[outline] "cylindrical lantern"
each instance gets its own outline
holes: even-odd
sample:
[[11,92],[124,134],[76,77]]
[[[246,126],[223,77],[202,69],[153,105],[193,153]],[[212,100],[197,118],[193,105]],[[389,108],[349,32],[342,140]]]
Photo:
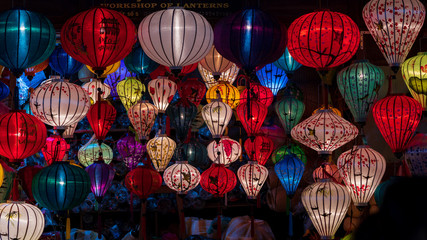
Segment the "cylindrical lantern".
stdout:
[[61,45],[57,45],[52,53],[49,58],[49,64],[52,69],[60,74],[60,76],[66,79],[68,79],[74,74],[78,72],[83,66],[83,64],[74,59],[69,55],[64,50]]
[[284,54],[276,61],[273,64],[277,67],[285,71],[285,72],[288,77],[291,77],[294,73],[297,70],[303,65],[299,63],[290,55],[288,48],[286,48]]
[[146,145],[147,151],[153,164],[155,168],[158,172],[162,172],[165,170],[169,163],[174,153],[176,146],[176,145],[175,141],[168,137],[164,134],[161,134],[152,139],[149,140]]
[[285,156],[282,160],[275,164],[274,169],[276,174],[285,190],[288,197],[291,198],[293,197],[301,179],[304,171],[304,163],[293,154],[290,154]]
[[268,107],[269,106],[273,103],[274,97],[274,96],[271,90],[267,87],[263,86],[259,84],[255,84],[251,83],[250,85],[250,89],[248,90],[247,88],[243,90],[243,91],[240,95],[240,104],[242,105],[247,104],[248,95],[249,93],[249,99],[257,101],[264,105]]
[[189,164],[185,161],[179,161],[174,164],[170,166],[165,170],[163,174],[163,178],[167,186],[171,189],[175,191],[179,194],[185,194],[189,191],[193,189],[199,184],[200,180],[200,172],[196,168]]
[[[25,193],[31,202],[34,202],[35,200],[33,196],[32,189],[32,181],[35,175],[43,169],[43,167],[39,165],[28,165],[18,170],[18,174],[19,178],[21,181],[21,185]],[[3,176],[0,175],[2,178]]]
[[185,143],[179,147],[182,149],[183,155],[188,162],[190,164],[203,170],[205,170],[209,167],[211,163],[208,158],[206,146],[196,140],[192,140],[187,143]]
[[158,78],[150,81],[147,86],[148,88],[149,93],[152,99],[154,104],[157,108],[159,112],[160,113],[164,113],[169,104],[172,100],[177,90],[177,84],[166,77],[158,77]]
[[206,191],[212,194],[216,197],[223,197],[227,193],[231,191],[235,187],[237,180],[235,174],[230,170],[220,164],[211,164],[213,165],[201,174],[200,186]]
[[95,104],[91,106],[87,114],[88,121],[98,140],[104,140],[108,132],[112,126],[115,120],[117,111],[114,107],[109,101],[105,100],[98,100]]
[[129,108],[128,115],[129,119],[138,135],[139,139],[147,140],[154,124],[158,113],[158,109],[154,105],[144,101],[136,104]]
[[140,44],[138,43],[134,45],[134,46],[131,53],[125,57],[124,62],[127,69],[131,72],[135,74],[140,77],[142,77],[146,76],[155,70],[159,67],[159,64],[150,59],[147,55],[142,49]]
[[299,145],[294,143],[290,143],[290,144],[282,146],[278,148],[272,153],[271,158],[273,163],[275,164],[281,160],[282,160],[284,156],[291,154],[292,154],[296,155],[298,159],[300,159],[305,165],[307,162],[307,157],[305,153]]
[[166,109],[166,113],[170,120],[170,125],[175,129],[178,140],[182,142],[187,138],[188,132],[190,128],[191,123],[197,114],[197,108],[194,104],[189,101],[185,99],[181,98],[181,99],[174,103],[170,104],[168,108]]
[[200,62],[201,66],[212,73],[215,79],[219,79],[221,73],[226,71],[232,67],[233,63],[226,59],[222,56],[218,52],[214,46],[213,45],[211,49],[208,53]]
[[[244,105],[239,105],[236,110],[238,116],[240,121],[242,124],[248,136],[253,137],[258,133],[266,117],[268,112],[268,108],[264,105],[260,103],[257,101],[251,100],[250,102]],[[249,109],[248,107],[249,104]]]
[[144,154],[146,150],[144,145],[136,141],[135,136],[129,134],[124,137],[119,139],[116,145],[118,153],[120,154],[122,158],[133,157],[142,157]]
[[313,177],[314,182],[320,182],[325,179],[330,179],[330,180],[335,182],[341,184],[343,179],[340,175],[340,174],[336,165],[332,163],[326,162],[324,162],[318,167],[314,170],[312,175]]
[[225,82],[221,82],[216,85],[208,89],[207,93],[206,94],[206,99],[209,104],[213,100],[217,99],[218,95],[219,94],[223,102],[228,104],[232,109],[236,108],[239,104],[240,100],[240,94],[237,88],[232,85]]
[[237,160],[238,160],[242,152],[242,150],[241,146],[238,141],[237,141],[226,136],[222,136],[218,143],[216,141],[212,141],[207,147],[207,151],[209,159],[213,162],[217,164],[228,165]]
[[418,101],[422,106],[424,111],[427,111],[427,83],[425,80],[427,77],[427,69],[424,68],[427,64],[427,52],[421,52],[416,56],[412,57],[403,62],[401,69],[403,78],[410,92],[414,99]]
[[411,172],[413,176],[427,176],[427,134],[425,133],[417,133],[412,139],[407,146],[407,150],[405,154],[405,157],[408,162],[409,163]]
[[178,84],[178,93],[181,98],[184,98],[193,103],[197,108],[204,97],[206,92],[206,88],[203,83],[197,80],[197,78],[190,78]]
[[203,79],[205,83],[207,88],[211,88],[211,87],[216,85],[220,82],[226,82],[232,85],[235,80],[237,77],[240,70],[237,66],[238,65],[233,64],[231,68],[224,72],[222,72],[218,80],[214,79],[213,73],[206,69],[201,65],[199,63],[198,68],[198,70]]
[[270,137],[264,136],[257,136],[253,139],[249,139],[251,138],[246,139],[244,146],[246,153],[251,160],[256,162],[261,165],[265,165],[271,154],[274,148],[274,144]]
[[256,163],[257,162],[250,161],[250,162],[242,166],[238,169],[237,174],[239,180],[249,199],[256,199],[258,194],[265,182],[268,176],[268,169],[265,167]]
[[46,139],[46,143],[41,150],[45,159],[47,165],[51,165],[54,162],[63,160],[66,154],[70,148],[69,144],[60,136],[58,135],[52,135]]
[[36,73],[40,72],[46,69],[49,64],[49,58],[46,59],[46,60],[38,64],[25,69],[25,76],[30,80],[32,80]]
[[38,240],[42,234],[45,226],[45,219],[43,214],[41,210],[37,207],[33,205],[23,202],[9,202],[0,204],[0,231],[3,239]]
[[145,92],[145,85],[143,84],[137,79],[133,77],[128,77],[118,83],[116,88],[118,96],[127,111],[140,100],[143,95],[143,92]]
[[141,199],[146,200],[148,196],[156,191],[161,187],[162,183],[162,179],[161,175],[150,166],[146,165],[143,166],[139,165],[138,167],[131,171],[126,175],[125,182],[126,186],[131,192],[135,194]]
[[101,99],[105,99],[110,95],[111,89],[107,84],[101,82],[100,80],[96,79],[91,79],[90,81],[85,83],[81,86],[88,94],[91,99],[92,99],[93,103],[96,103],[98,101],[99,89],[101,92]]
[[115,172],[114,168],[107,164],[103,161],[96,161],[85,169],[89,176],[91,184],[91,190],[98,202],[99,203],[101,203],[101,198],[106,194],[107,190],[111,187]]
[[219,139],[223,133],[229,122],[232,116],[233,112],[229,105],[221,101],[221,99],[217,99],[209,103],[204,106],[202,110],[202,116],[204,121],[208,127],[214,139]]
[[290,135],[292,129],[298,124],[302,117],[304,113],[305,109],[305,104],[301,101],[295,98],[291,97],[284,97],[284,98],[275,104],[275,111],[287,135]]
[[102,143],[100,147],[98,143],[92,143],[81,147],[78,151],[78,158],[80,163],[85,167],[89,166],[95,162],[99,159],[101,153],[104,160],[106,164],[112,163],[111,162],[113,158],[113,152],[111,148],[107,144],[103,143]]
[[275,66],[275,65],[271,63],[266,65],[262,68],[257,70],[256,74],[261,84],[262,85],[269,88],[273,93],[276,96],[279,90],[285,87],[288,81],[288,78],[284,70],[281,69]]

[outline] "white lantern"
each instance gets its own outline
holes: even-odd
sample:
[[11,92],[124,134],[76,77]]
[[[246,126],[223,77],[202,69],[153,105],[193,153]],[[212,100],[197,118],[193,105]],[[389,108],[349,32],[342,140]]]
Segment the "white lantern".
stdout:
[[204,58],[211,49],[213,42],[214,35],[212,27],[206,19],[201,14],[178,7],[168,9],[155,12],[144,18],[139,25],[138,36],[142,48],[149,58],[162,65],[168,66],[172,71],[179,70],[184,66],[190,65],[198,62]]
[[135,104],[134,106],[130,107],[128,111],[128,115],[129,119],[138,135],[138,138],[147,140],[153,126],[155,122],[156,117],[158,113],[158,109],[154,105],[145,101]]
[[217,164],[219,164],[228,165],[237,160],[238,160],[242,152],[242,150],[241,146],[238,141],[232,139],[227,136],[223,136],[218,142],[218,144],[216,141],[212,141],[207,147],[208,156],[210,160]]
[[204,68],[211,72],[212,72],[214,79],[217,80],[220,78],[221,73],[226,71],[232,67],[233,63],[226,59],[218,52],[214,46],[213,45],[211,49],[208,53],[200,62],[199,64]]
[[108,85],[103,83],[97,79],[91,79],[91,81],[83,84],[82,87],[88,93],[89,97],[93,100],[93,104],[95,104],[98,100],[98,89],[102,90],[101,91],[101,98],[104,99],[105,99],[110,95],[111,89]]
[[146,148],[150,158],[155,168],[158,172],[163,172],[168,165],[174,153],[176,146],[176,145],[175,141],[170,138],[165,134],[160,134],[147,142]]
[[304,189],[301,195],[301,200],[312,222],[322,239],[333,239],[335,234],[346,214],[351,201],[348,191],[345,187],[325,179],[324,182],[320,182],[310,185]]
[[199,63],[198,66],[198,70],[205,84],[208,89],[216,85],[220,82],[226,82],[232,85],[236,79],[240,70],[237,66],[236,64],[232,64],[232,65],[229,69],[224,72],[222,72],[218,80],[215,80],[214,76],[212,72],[206,69]]
[[341,177],[337,167],[335,164],[327,162],[324,162],[324,163],[313,171],[313,178],[315,182],[319,182],[323,180],[324,179],[330,179],[336,182],[337,183],[341,183],[343,179]]
[[221,101],[220,97],[219,99],[214,100],[208,104],[205,105],[202,109],[202,116],[212,135],[213,139],[219,139],[223,133],[229,122],[232,116],[233,112],[229,105]]
[[199,184],[200,180],[200,172],[196,168],[189,164],[185,161],[177,161],[176,163],[170,166],[164,171],[163,176],[164,181],[169,188],[175,191],[179,194],[185,194],[189,191],[193,189]]
[[151,97],[155,106],[158,108],[158,112],[160,113],[164,113],[169,104],[172,100],[177,90],[177,84],[166,77],[161,76],[156,79],[152,80],[148,83],[148,90]]
[[36,117],[43,122],[48,125],[60,128],[64,128],[78,122],[85,117],[90,107],[90,98],[83,88],[75,84],[70,83],[61,79],[54,79],[36,88],[31,95],[30,100],[30,104],[31,110],[35,117]]
[[5,203],[0,203],[0,231],[1,235],[0,239],[8,239],[31,240],[38,240],[42,234],[45,226],[45,221],[44,216],[40,209],[33,205],[22,202],[9,202]]
[[242,166],[238,169],[237,174],[239,180],[249,199],[256,199],[256,198],[265,182],[268,176],[268,170],[265,166],[260,165],[255,161],[250,161],[250,162]]
[[103,143],[102,143],[100,147],[99,144],[95,142],[96,143],[91,143],[83,146],[79,149],[78,154],[78,158],[80,163],[85,167],[89,166],[90,165],[99,159],[100,155],[100,151],[102,153],[102,157],[105,163],[107,164],[111,163],[111,162],[113,158],[113,152],[111,148],[107,144]]
[[62,137],[65,139],[69,139],[73,138],[74,133],[78,124],[78,122],[76,122],[71,125],[66,127],[64,132],[62,133]]
[[339,157],[337,161],[338,168],[346,186],[349,190],[355,206],[367,206],[382,178],[384,174],[386,166],[386,161],[382,155],[368,146],[363,145],[361,146],[354,146],[354,148],[342,153]]

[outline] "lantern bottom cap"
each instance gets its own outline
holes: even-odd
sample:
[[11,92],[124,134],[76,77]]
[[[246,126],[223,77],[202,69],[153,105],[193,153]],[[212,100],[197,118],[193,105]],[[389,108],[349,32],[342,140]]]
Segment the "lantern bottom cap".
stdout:
[[354,206],[359,207],[364,207],[368,206],[368,203],[354,203]]
[[253,200],[257,199],[257,196],[248,196],[247,198],[251,200]]
[[318,151],[318,154],[321,155],[331,155],[332,153],[332,151]]
[[321,236],[320,239],[323,240],[330,240],[334,239],[334,236]]

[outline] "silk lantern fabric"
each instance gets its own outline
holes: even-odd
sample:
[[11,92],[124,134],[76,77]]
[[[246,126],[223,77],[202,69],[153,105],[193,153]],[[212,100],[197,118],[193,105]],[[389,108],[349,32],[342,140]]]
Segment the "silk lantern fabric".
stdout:
[[145,52],[144,52],[139,43],[138,43],[136,44],[135,44],[131,52],[125,57],[124,62],[125,65],[128,70],[138,76],[142,77],[146,76],[155,70],[159,67],[159,64],[149,58]]
[[202,109],[202,116],[204,121],[208,127],[211,133],[213,138],[219,139],[223,133],[229,122],[232,116],[233,112],[230,106],[219,99],[217,99],[205,105]]
[[239,142],[226,136],[222,136],[218,143],[215,141],[213,141],[206,147],[207,149],[208,156],[211,161],[217,164],[228,165],[238,160],[241,155],[242,151],[241,144],[240,146]]
[[253,137],[258,133],[267,115],[268,110],[266,106],[262,104],[257,101],[251,100],[250,102],[244,105],[239,105],[236,110],[238,116],[248,136]]
[[179,161],[174,164],[170,166],[165,170],[163,174],[163,178],[167,186],[171,189],[175,191],[179,194],[185,194],[189,191],[195,188],[199,184],[200,180],[200,172],[196,168],[189,164],[185,161]]
[[228,104],[232,109],[234,109],[239,105],[240,101],[240,94],[238,89],[232,85],[228,83],[224,82],[221,82],[216,85],[209,88],[206,94],[206,99],[208,103],[218,98],[218,93],[221,98],[223,102]]
[[10,91],[10,90],[8,86],[4,83],[0,81],[0,100],[2,100],[6,98],[8,95],[9,97]]
[[210,193],[216,197],[223,197],[227,193],[231,191],[235,187],[237,180],[235,174],[230,170],[220,164],[212,164],[212,166],[206,170],[201,174],[200,184],[203,189],[209,193]]
[[237,175],[242,186],[246,194],[249,199],[256,199],[268,176],[268,169],[265,167],[252,161],[240,167],[237,172]]
[[181,148],[183,153],[183,155],[188,162],[190,164],[203,170],[205,170],[209,167],[211,163],[208,158],[206,146],[199,142],[199,141],[193,139],[186,143],[182,144],[179,148]]
[[246,87],[240,95],[240,103],[238,103],[243,105],[247,103],[248,97],[248,93],[249,95],[249,99],[251,100],[255,100],[263,104],[268,107],[269,106],[273,103],[274,97],[274,96],[271,90],[267,87],[263,86],[259,84],[255,84],[251,83],[249,89],[247,88]]
[[161,175],[150,166],[143,166],[139,165],[138,167],[128,173],[125,178],[125,184],[128,189],[133,193],[137,195],[140,199],[147,200],[148,196],[156,191],[161,187],[162,183],[162,179]]
[[414,99],[418,101],[423,107],[423,111],[427,111],[427,66],[426,68],[427,62],[427,52],[420,52],[415,56],[408,59],[402,64],[401,69],[403,78],[410,92]]
[[107,190],[111,187],[115,172],[114,168],[107,164],[103,161],[96,161],[85,169],[89,176],[91,184],[91,190],[98,202],[99,203],[101,203],[101,198],[106,194]]
[[126,136],[119,139],[116,145],[117,149],[117,150],[122,158],[131,157],[133,156],[138,157],[142,157],[145,152],[145,146],[142,144],[136,141],[135,136],[131,135],[132,134],[127,134]]
[[276,96],[279,90],[285,87],[288,81],[288,77],[286,75],[285,71],[275,66],[274,64],[270,63],[261,68],[256,71],[256,74],[261,84],[262,85],[269,88],[273,93]]
[[275,66],[285,71],[286,75],[289,77],[291,77],[294,73],[297,70],[303,65],[299,63],[290,55],[288,48],[286,48],[285,51],[281,57],[273,63]]
[[108,132],[112,126],[115,120],[117,111],[113,105],[109,101],[105,100],[98,100],[95,104],[91,106],[87,114],[88,121],[98,140],[104,140]]
[[291,198],[293,197],[301,179],[304,171],[304,163],[294,155],[290,154],[285,156],[282,160],[275,164],[274,169],[276,174],[285,190],[288,197]]
[[152,99],[154,104],[157,108],[159,112],[160,113],[164,113],[172,100],[177,90],[177,84],[166,77],[158,77],[158,78],[150,81],[147,86],[148,88],[149,93]]
[[66,53],[64,49],[63,50],[62,45],[57,45],[52,53],[49,58],[49,64],[52,69],[60,74],[61,77],[68,79],[74,74],[76,74],[83,66],[83,64],[79,62]]
[[47,165],[51,165],[54,162],[63,160],[66,154],[70,148],[69,144],[60,136],[58,135],[52,135],[46,139],[46,143],[41,150],[45,159]]
[[143,92],[145,92],[145,85],[141,83],[141,81],[133,77],[128,77],[118,83],[116,88],[118,96],[127,111],[134,105],[139,101],[140,101],[143,95]]
[[113,152],[111,148],[107,144],[103,143],[100,145],[97,143],[91,143],[83,146],[79,149],[77,154],[79,162],[85,167],[89,166],[98,160],[100,156],[100,152],[103,159],[107,164],[111,163],[111,162],[113,158]]
[[232,67],[233,63],[228,60],[225,58],[220,54],[218,52],[214,46],[213,45],[211,49],[208,53],[200,62],[199,64],[204,68],[211,72],[212,72],[213,75],[215,79],[219,79],[221,73],[226,71]]
[[148,141],[146,147],[147,147],[147,151],[154,166],[157,171],[162,172],[165,170],[169,163],[174,153],[176,146],[176,142],[164,134],[161,134]]
[[[95,69],[88,65],[86,65],[87,69],[95,75],[92,77],[96,77],[100,79],[105,79],[104,81],[107,80],[107,83],[110,83],[110,81],[106,79],[108,76],[113,73],[117,71],[119,68],[121,64],[121,61],[119,61],[117,62],[107,66],[103,73],[99,76],[96,76]],[[111,80],[115,80],[115,78],[108,78]]]
[[267,136],[257,136],[252,140],[249,138],[245,140],[244,147],[247,154],[251,160],[256,162],[261,165],[265,165],[271,154],[274,148],[274,144],[272,140]]
[[330,180],[335,182],[341,184],[343,179],[340,175],[337,165],[328,162],[324,162],[318,167],[314,170],[312,175],[313,177],[314,182],[320,182],[324,180],[325,179],[330,179]]
[[285,97],[281,100],[275,103],[275,111],[287,135],[290,135],[292,129],[298,124],[302,117],[304,113],[305,109],[305,104],[301,101],[295,98],[291,97]]
[[38,64],[25,69],[24,71],[25,73],[25,77],[26,75],[29,80],[32,80],[36,73],[40,72],[46,69],[49,64],[49,59],[46,59],[46,60]]
[[278,148],[272,153],[271,158],[273,163],[275,164],[279,161],[282,160],[285,155],[294,154],[296,155],[298,159],[300,159],[305,165],[307,162],[307,157],[301,147],[297,144],[292,142],[293,143],[287,144],[289,145],[284,145]]
[[152,104],[145,101],[138,103],[128,109],[128,115],[129,119],[138,135],[139,139],[147,140],[154,124],[158,113],[158,109]]

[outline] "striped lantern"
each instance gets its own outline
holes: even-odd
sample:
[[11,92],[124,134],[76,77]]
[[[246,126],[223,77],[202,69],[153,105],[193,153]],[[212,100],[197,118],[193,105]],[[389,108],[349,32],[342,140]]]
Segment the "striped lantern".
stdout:
[[158,172],[162,172],[165,170],[169,163],[174,153],[176,146],[176,145],[175,141],[168,137],[164,134],[160,134],[147,142],[146,148],[150,158],[155,168]]
[[228,104],[232,109],[234,109],[239,105],[240,101],[240,93],[238,89],[232,85],[228,83],[224,82],[219,82],[218,84],[214,86],[209,88],[206,93],[206,99],[208,103],[212,102],[213,100],[217,99],[218,95],[219,94],[223,102]]
[[279,180],[286,191],[287,196],[291,199],[294,195],[301,179],[305,168],[304,163],[293,154],[290,154],[285,156],[282,160],[275,164],[274,169]]
[[202,116],[204,121],[208,127],[214,139],[220,139],[230,120],[233,114],[231,107],[227,104],[221,101],[220,97],[205,105],[202,109]]
[[332,163],[326,162],[324,162],[318,167],[314,170],[312,175],[313,177],[314,182],[320,182],[324,179],[330,179],[337,183],[341,184],[343,179],[340,175],[340,174],[336,165]]
[[305,106],[304,102],[297,99],[298,98],[290,97],[283,97],[280,101],[276,102],[275,107],[275,111],[285,131],[288,136],[290,135],[292,129],[298,124],[301,119],[303,115],[305,110]]
[[254,161],[250,161],[250,162],[240,167],[237,172],[237,175],[242,186],[245,191],[248,198],[251,199],[256,199],[268,176],[268,169]]
[[78,154],[77,154],[79,162],[85,167],[89,166],[98,160],[100,156],[100,152],[102,157],[107,164],[111,163],[111,162],[113,158],[113,152],[111,148],[107,144],[103,143],[100,145],[97,143],[91,143],[81,147],[78,151]]
[[93,104],[90,108],[87,114],[87,118],[90,125],[95,135],[98,140],[105,140],[106,136],[113,124],[115,120],[117,112],[113,105],[109,101],[105,100],[100,100]]
[[232,67],[233,63],[226,59],[220,54],[218,52],[214,46],[213,45],[211,49],[208,53],[199,63],[202,67],[211,72],[215,80],[219,80],[221,73],[226,71]]
[[223,197],[227,193],[234,189],[237,181],[236,176],[233,171],[227,169],[224,165],[218,164],[212,164],[211,167],[204,171],[201,175],[200,186],[206,191],[214,195],[214,197]]
[[290,55],[288,48],[286,48],[284,54],[277,60],[273,63],[275,66],[285,71],[286,75],[289,77],[291,77],[294,73],[297,70],[303,65],[299,63]]
[[198,64],[198,70],[207,88],[211,88],[211,87],[216,85],[220,82],[226,82],[232,85],[236,79],[240,70],[237,66],[238,65],[234,64],[226,71],[221,73],[221,74],[218,80],[215,80],[213,73],[206,69],[200,64]]
[[91,184],[91,190],[98,202],[99,203],[101,203],[102,198],[106,194],[107,190],[111,187],[115,172],[114,168],[107,164],[103,161],[96,161],[85,169],[89,176]]
[[240,146],[239,142],[226,136],[222,136],[220,140],[218,142],[214,141],[211,142],[207,147],[207,151],[209,159],[213,162],[217,164],[228,165],[238,160],[241,155],[242,151],[241,144]]
[[257,69],[256,74],[261,84],[262,85],[269,88],[273,92],[274,96],[276,96],[279,90],[286,87],[287,81],[288,83],[288,78],[284,70],[281,69],[275,66],[275,65],[271,63],[266,65],[262,68],[261,69]]

